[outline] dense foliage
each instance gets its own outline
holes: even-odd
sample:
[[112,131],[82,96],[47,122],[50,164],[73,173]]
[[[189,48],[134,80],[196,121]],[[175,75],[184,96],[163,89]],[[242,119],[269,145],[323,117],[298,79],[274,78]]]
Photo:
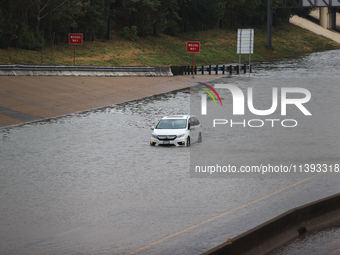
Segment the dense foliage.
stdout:
[[[206,30],[216,27],[228,27],[243,26],[252,27],[266,23],[267,15],[267,0],[0,0],[0,48],[6,48],[10,46],[28,49],[36,49],[41,46],[42,41],[55,38],[55,42],[67,42],[67,34],[73,32],[83,33],[85,42],[97,38],[104,38],[109,39],[112,31],[118,32],[124,38],[133,40],[139,37],[144,37],[164,33],[174,36],[180,32],[186,32]],[[286,22],[294,9],[275,9],[274,18],[274,25]],[[299,12],[307,12],[305,8]]]

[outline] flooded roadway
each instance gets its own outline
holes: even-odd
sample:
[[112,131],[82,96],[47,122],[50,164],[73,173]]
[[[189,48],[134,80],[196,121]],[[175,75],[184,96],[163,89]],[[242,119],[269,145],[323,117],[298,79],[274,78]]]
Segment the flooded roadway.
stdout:
[[330,227],[326,229],[311,232],[301,236],[296,239],[291,241],[269,254],[271,255],[283,255],[287,254],[292,255],[308,254],[319,255],[333,255],[340,254],[340,230],[339,225],[335,227]]
[[[292,208],[339,192],[340,179],[327,174],[280,179],[270,178],[189,178],[190,151],[204,146],[205,139],[202,144],[193,144],[191,148],[158,148],[149,146],[150,129],[163,115],[190,113],[189,89],[82,113],[0,130],[0,254],[194,254],[199,254]],[[279,81],[304,77],[308,80],[321,79],[327,88],[327,77],[338,78],[338,62],[340,51],[313,54],[299,58],[255,63],[257,73],[252,75],[251,79],[271,78],[279,86],[287,86]],[[247,157],[248,150],[240,148],[236,151],[236,157]],[[221,138],[228,142],[235,138],[227,135]],[[230,79],[238,81],[239,76]],[[333,113],[339,113],[336,106]],[[311,82],[312,86],[321,85]]]

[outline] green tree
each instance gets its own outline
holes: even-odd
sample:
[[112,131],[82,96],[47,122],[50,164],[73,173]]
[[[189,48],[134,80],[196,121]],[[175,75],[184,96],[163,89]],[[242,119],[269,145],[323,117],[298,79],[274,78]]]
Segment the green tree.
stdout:
[[67,33],[70,32],[78,27],[78,19],[83,16],[90,1],[91,0],[27,0],[28,6],[28,24],[31,31],[35,31],[36,37],[40,37],[42,33],[47,33],[47,38],[50,38],[52,34],[52,30],[56,32],[56,36],[65,39],[61,41],[67,41]]
[[11,43],[15,42],[18,36],[18,31],[20,26],[26,19],[26,15],[24,6],[24,2],[20,0],[13,0],[12,2],[4,1],[0,2],[0,48],[8,48],[11,44]]
[[179,15],[181,19],[181,29],[183,32],[204,30],[212,28],[219,24],[222,17],[225,12],[225,5],[226,7],[225,1],[221,0],[179,0],[179,4],[180,8]]
[[78,27],[84,34],[84,38],[88,40],[94,40],[95,37],[102,37],[104,36],[109,37],[109,34],[111,19],[113,16],[113,8],[114,0],[91,0],[86,9],[85,15],[79,18]]
[[118,0],[118,6],[124,13],[125,26],[128,26],[130,29],[134,25],[138,27],[140,34],[143,37],[150,35],[156,35],[163,31],[169,23],[177,25],[177,21],[179,20],[178,11],[178,7],[177,0]]

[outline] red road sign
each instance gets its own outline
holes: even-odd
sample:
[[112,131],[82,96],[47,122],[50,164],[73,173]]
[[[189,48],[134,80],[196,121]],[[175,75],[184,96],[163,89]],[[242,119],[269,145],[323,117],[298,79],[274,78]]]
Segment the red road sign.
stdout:
[[82,45],[83,43],[83,35],[80,33],[69,33],[69,44],[76,45]]
[[200,42],[187,42],[187,52],[192,53],[199,53],[200,51]]

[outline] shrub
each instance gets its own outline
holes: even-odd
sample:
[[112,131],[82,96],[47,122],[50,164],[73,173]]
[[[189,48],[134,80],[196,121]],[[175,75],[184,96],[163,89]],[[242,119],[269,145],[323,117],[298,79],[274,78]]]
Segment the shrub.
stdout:
[[137,32],[138,34],[137,27],[138,26],[132,26],[130,32],[130,39],[133,40],[138,39]]
[[122,32],[121,33],[121,37],[125,39],[132,40],[134,40],[138,38],[137,33],[138,33],[137,28],[137,26],[132,26],[130,30],[130,28],[126,26],[127,27],[124,27]]
[[18,41],[17,45],[19,48],[31,50],[35,50],[39,49],[42,45],[42,40],[40,35],[36,36],[32,31],[31,32],[27,26],[23,26],[23,27],[18,37]]
[[6,27],[6,23],[4,18],[5,16],[1,10],[0,8],[0,48],[7,49],[11,44],[16,37],[15,34],[17,27],[16,25],[12,23],[8,24],[7,29]]
[[1,28],[0,33],[0,48],[7,49],[10,45],[12,42],[14,38],[14,36],[12,36],[7,33],[3,30]]
[[171,22],[167,22],[164,28],[164,33],[171,36],[176,36],[178,32],[178,26],[176,22],[174,21],[169,21]]

